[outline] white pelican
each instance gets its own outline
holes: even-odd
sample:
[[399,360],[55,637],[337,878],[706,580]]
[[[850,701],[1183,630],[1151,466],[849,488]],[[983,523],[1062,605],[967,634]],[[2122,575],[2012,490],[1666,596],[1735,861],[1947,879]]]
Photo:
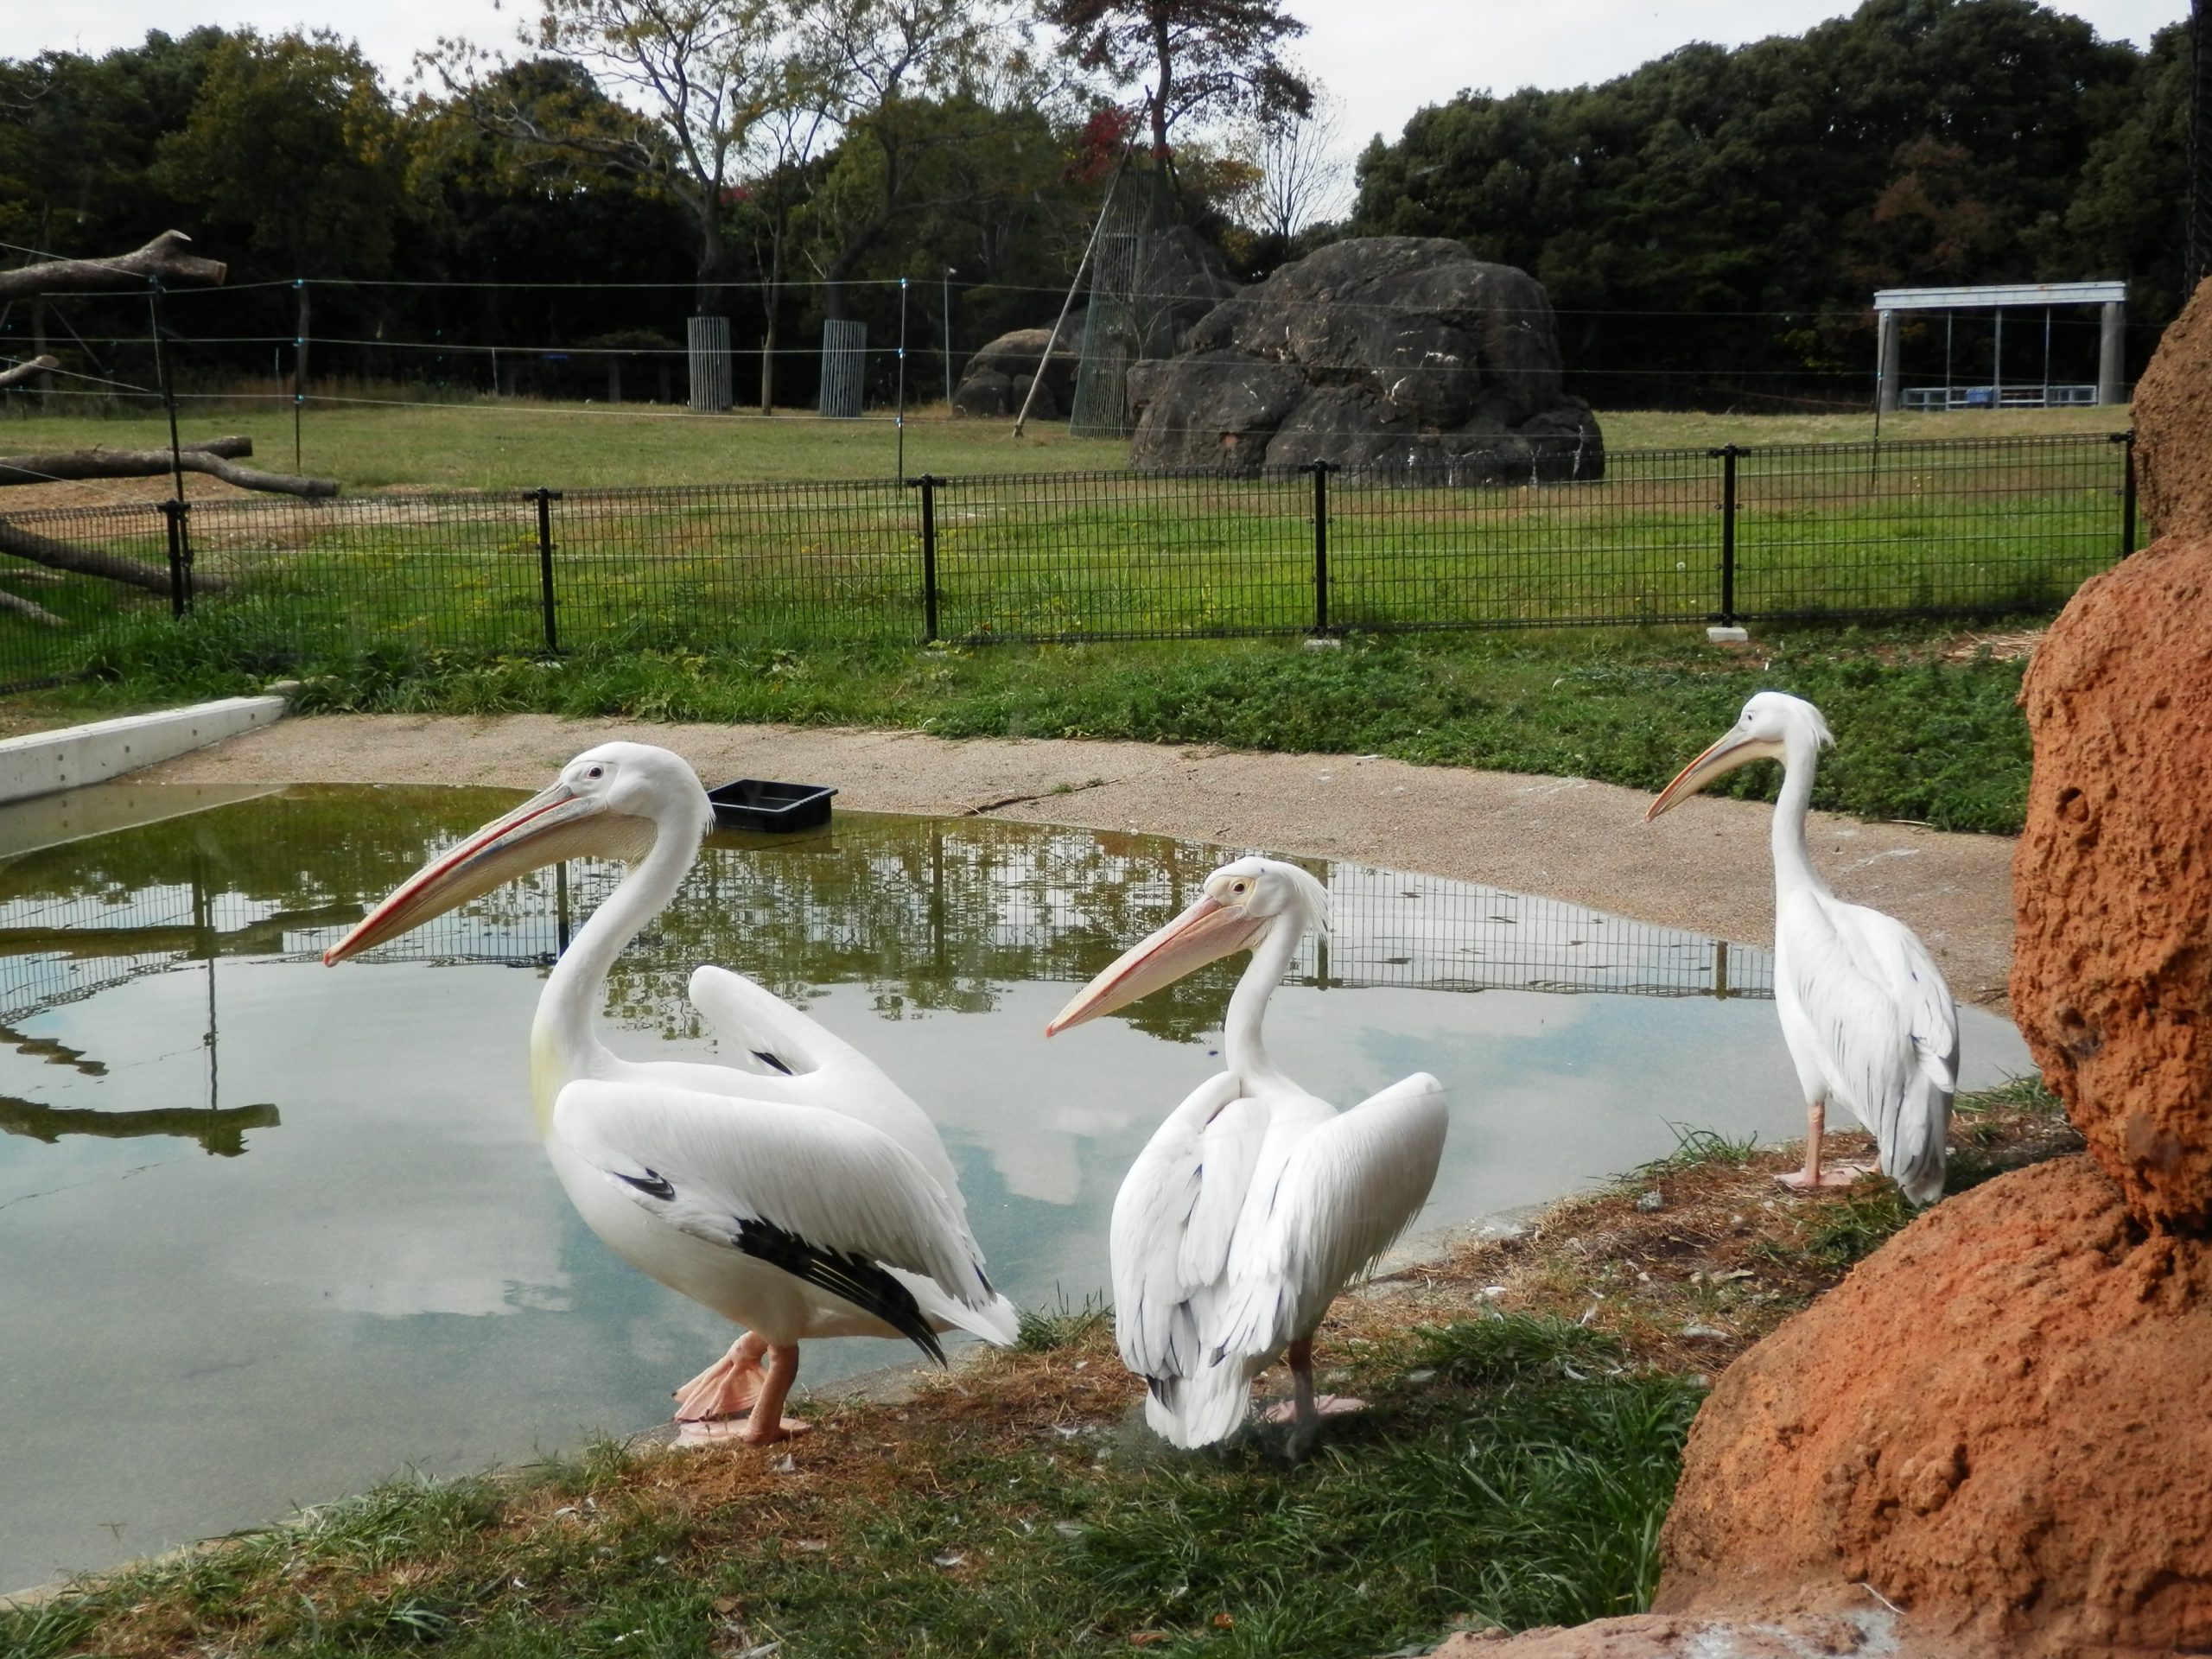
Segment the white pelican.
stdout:
[[1647,823],[1726,772],[1758,760],[1779,760],[1784,771],[1770,831],[1776,886],[1776,1001],[1782,1027],[1808,1107],[1806,1166],[1781,1179],[1796,1188],[1847,1185],[1864,1172],[1863,1166],[1821,1166],[1826,1103],[1840,1099],[1875,1136],[1882,1168],[1917,1206],[1933,1202],[1943,1191],[1948,1118],[1957,1076],[1959,1035],[1955,1002],[1936,964],[1912,931],[1886,914],[1838,899],[1810,862],[1804,830],[1819,750],[1835,741],[1819,710],[1806,700],[1766,690],[1750,697],[1735,728],[1686,766],[1648,808]]
[[678,1420],[698,1422],[750,1414],[736,1437],[758,1445],[807,1429],[783,1414],[804,1338],[858,1334],[906,1338],[942,1362],[937,1333],[957,1326],[1004,1344],[1016,1337],[1017,1313],[988,1283],[950,1160],[925,1113],[860,1052],[748,979],[710,964],[694,970],[688,994],[741,1059],[737,1065],[624,1060],[607,1050],[595,1032],[608,971],[618,953],[677,892],[711,822],[711,804],[689,764],[660,747],[620,741],[593,747],[569,763],[552,785],[429,862],[324,954],[329,964],[406,931],[530,870],[562,859],[594,855],[626,861],[629,872],[575,936],[549,976],[531,1029],[531,1083],[540,1135],[563,1187],[590,1228],[620,1255],[654,1278],[747,1329],[722,1359],[677,1392]]
[[1244,1421],[1253,1379],[1287,1348],[1294,1401],[1271,1415],[1294,1421],[1294,1448],[1310,1443],[1323,1413],[1359,1408],[1360,1401],[1315,1398],[1312,1371],[1312,1338],[1334,1297],[1380,1257],[1422,1207],[1436,1174],[1448,1122],[1443,1092],[1434,1077],[1417,1073],[1342,1114],[1293,1082],[1268,1059],[1261,1036],[1266,1006],[1305,932],[1326,920],[1326,889],[1305,870],[1268,859],[1247,856],[1214,871],[1192,906],[1103,970],[1047,1027],[1048,1036],[1128,1003],[1210,962],[1249,947],[1253,957],[1230,1001],[1224,1033],[1227,1070],[1194,1090],[1154,1135],[1120,1186],[1109,1232],[1117,1340],[1125,1364],[1148,1382],[1147,1417],[1154,1429],[1178,1446],[1196,1447],[1228,1439]]

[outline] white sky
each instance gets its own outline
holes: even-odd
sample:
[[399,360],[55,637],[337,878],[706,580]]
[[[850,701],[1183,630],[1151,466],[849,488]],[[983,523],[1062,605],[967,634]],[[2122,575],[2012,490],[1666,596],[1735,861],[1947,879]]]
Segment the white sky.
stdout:
[[[1345,143],[1355,152],[1376,131],[1393,140],[1417,107],[1445,101],[1464,88],[1507,92],[1526,85],[1554,88],[1605,80],[1694,40],[1732,45],[1778,34],[1793,34],[1854,9],[1829,0],[1286,0],[1286,8],[1310,26],[1296,49],[1300,61],[1346,105]],[[177,35],[204,21],[278,32],[292,27],[327,28],[358,40],[397,86],[417,51],[442,34],[460,34],[486,46],[507,46],[518,18],[536,13],[534,1],[378,0],[365,9],[330,0],[204,0],[181,7],[173,0],[67,0],[61,5],[0,0],[0,58],[23,58],[51,47],[96,53],[137,42],[156,26]],[[2155,30],[2187,15],[2188,0],[2077,0],[2064,8],[2086,19],[2106,38],[2146,43]]]

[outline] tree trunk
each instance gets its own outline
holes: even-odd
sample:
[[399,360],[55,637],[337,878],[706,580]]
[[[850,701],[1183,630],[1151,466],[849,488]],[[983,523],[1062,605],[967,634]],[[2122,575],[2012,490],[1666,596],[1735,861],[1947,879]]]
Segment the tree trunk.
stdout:
[[760,412],[765,416],[772,413],[774,404],[774,372],[778,340],[783,228],[779,224],[771,233],[771,263],[764,296],[766,319],[761,359]]
[[154,278],[171,283],[220,285],[226,278],[226,264],[182,252],[191,239],[180,232],[168,231],[133,252],[105,258],[48,261],[0,272],[0,302],[49,293],[143,290]]
[[42,353],[34,358],[0,372],[0,388],[13,386],[35,376],[44,376],[60,366],[58,359]]
[[[47,567],[118,582],[165,596],[170,593],[168,571],[130,558],[55,541],[0,519],[0,550]],[[227,585],[222,579],[203,575],[195,576],[193,585],[199,591],[212,591]]]
[[0,487],[35,485],[59,480],[149,477],[168,473],[173,467],[212,475],[241,488],[314,499],[334,498],[341,488],[337,480],[274,474],[235,465],[231,456],[251,454],[251,440],[238,436],[170,450],[93,449],[0,458]]

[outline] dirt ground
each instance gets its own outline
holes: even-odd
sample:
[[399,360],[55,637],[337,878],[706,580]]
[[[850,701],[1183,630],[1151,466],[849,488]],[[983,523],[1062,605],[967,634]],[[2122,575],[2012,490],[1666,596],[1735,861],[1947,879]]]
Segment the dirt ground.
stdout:
[[[1696,798],[1651,825],[1640,822],[1648,795],[1587,780],[1421,767],[1375,756],[1271,754],[1129,742],[939,739],[917,733],[507,717],[300,716],[140,774],[148,781],[451,783],[539,788],[575,752],[613,736],[657,743],[684,754],[710,785],[742,776],[832,784],[840,810],[976,816],[1172,836],[1274,853],[1333,857],[1493,885],[1752,944],[1771,943],[1770,809],[1758,803]],[[1925,940],[1960,1000],[2002,1009],[2012,950],[2011,840],[1815,814],[1810,825],[1815,857],[1840,894],[1899,916]]]

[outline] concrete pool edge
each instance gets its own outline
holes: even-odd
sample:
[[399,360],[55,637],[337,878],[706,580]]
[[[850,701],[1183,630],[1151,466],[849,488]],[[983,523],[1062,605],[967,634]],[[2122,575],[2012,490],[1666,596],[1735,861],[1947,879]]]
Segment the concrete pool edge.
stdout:
[[284,695],[274,694],[232,697],[0,740],[0,805],[44,797],[109,780],[240,735],[282,719],[289,706]]

